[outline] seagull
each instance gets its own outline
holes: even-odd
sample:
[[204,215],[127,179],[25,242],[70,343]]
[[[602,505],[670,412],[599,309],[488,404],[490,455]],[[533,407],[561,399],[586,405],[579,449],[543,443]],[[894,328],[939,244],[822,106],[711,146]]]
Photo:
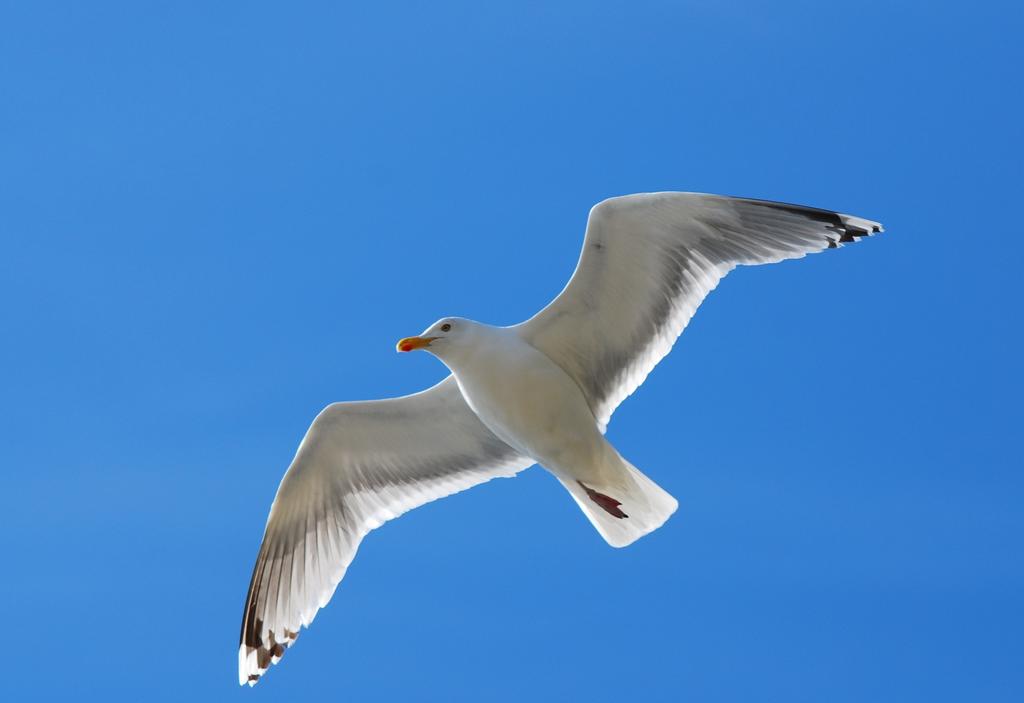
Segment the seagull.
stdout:
[[419,335],[399,340],[398,352],[427,351],[445,364],[451,372],[441,383],[420,392],[398,398],[330,404],[313,420],[277,490],[254,567],[244,607],[239,649],[239,684],[255,685],[331,598],[366,533],[418,506],[499,477],[510,477],[537,463],[556,477],[608,545],[622,548],[661,526],[676,509],[678,501],[632,465],[603,435],[614,410],[636,389],[669,350],[707,294],[736,266],[773,263],[835,248],[882,231],[880,223],[825,210],[776,202],[694,193],[664,192],[630,195],[604,200],[591,209],[577,269],[561,293],[546,307],[524,323],[502,328],[458,317],[443,317]]

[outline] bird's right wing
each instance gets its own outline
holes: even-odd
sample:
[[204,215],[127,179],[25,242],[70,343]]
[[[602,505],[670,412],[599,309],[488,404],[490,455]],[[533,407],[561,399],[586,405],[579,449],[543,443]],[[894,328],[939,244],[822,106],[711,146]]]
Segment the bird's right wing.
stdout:
[[422,393],[393,399],[333,404],[321,412],[310,427],[276,493],[251,579],[243,615],[239,651],[239,682],[253,685],[272,663],[276,663],[300,632],[328,602],[354,556],[363,536],[384,522],[418,506],[497,477],[509,477],[534,463],[492,435],[468,406],[452,376]]

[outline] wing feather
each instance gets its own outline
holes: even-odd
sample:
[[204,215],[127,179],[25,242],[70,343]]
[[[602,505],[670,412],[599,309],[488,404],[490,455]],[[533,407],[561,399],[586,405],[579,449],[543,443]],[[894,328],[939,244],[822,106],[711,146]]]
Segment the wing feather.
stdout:
[[599,203],[591,211],[578,267],[562,292],[538,314],[516,327],[522,337],[562,366],[581,386],[602,429],[618,405],[638,387],[657,363],[667,354],[703,300],[735,266],[771,263],[837,247],[883,230],[879,223],[826,210],[782,203],[691,193],[649,193],[613,198]]
[[404,398],[330,405],[312,423],[278,489],[255,564],[243,614],[239,651],[239,683],[255,684],[271,664],[276,663],[320,608],[326,605],[351,562],[363,536],[386,521],[427,502],[501,476],[511,476],[532,464],[533,460],[520,456],[486,429],[465,402],[452,377],[430,389]]

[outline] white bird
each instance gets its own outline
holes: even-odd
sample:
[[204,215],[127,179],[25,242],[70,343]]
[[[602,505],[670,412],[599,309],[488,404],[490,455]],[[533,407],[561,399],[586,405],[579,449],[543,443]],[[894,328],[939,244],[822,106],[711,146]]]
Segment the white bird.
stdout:
[[878,223],[825,210],[772,202],[690,193],[654,193],[611,198],[590,211],[581,257],[572,278],[556,299],[531,319],[512,327],[496,327],[456,317],[442,318],[418,336],[399,340],[399,351],[423,349],[440,359],[452,372],[444,381],[422,392],[400,398],[331,404],[314,419],[278,489],[254,568],[243,613],[239,653],[239,683],[254,685],[329,601],[367,532],[415,507],[498,477],[510,477],[537,462],[557,477],[604,539],[615,548],[625,546],[662,525],[677,508],[677,501],[626,460],[602,435],[613,412],[669,351],[706,295],[737,265],[771,263],[837,247],[883,230]]

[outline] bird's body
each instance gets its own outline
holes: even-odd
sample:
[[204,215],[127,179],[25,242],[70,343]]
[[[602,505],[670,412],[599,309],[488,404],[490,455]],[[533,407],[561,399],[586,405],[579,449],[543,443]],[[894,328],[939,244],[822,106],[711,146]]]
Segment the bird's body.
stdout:
[[557,363],[523,339],[519,328],[499,328],[468,320],[451,319],[446,323],[459,328],[462,338],[459,344],[429,348],[449,367],[468,406],[494,435],[556,476],[577,501],[589,519],[612,546],[624,547],[662,524],[676,508],[676,502],[620,456],[603,435],[580,387]]
[[316,416],[275,496],[246,599],[239,651],[239,682],[254,684],[330,599],[366,533],[409,509],[494,478],[511,476],[537,462],[556,476],[604,539],[614,547],[625,546],[662,525],[676,509],[677,501],[622,457],[603,435],[612,413],[668,352],[705,296],[737,265],[771,263],[841,246],[882,230],[877,223],[825,210],[771,202],[689,193],[651,193],[608,199],[592,208],[578,268],[561,294],[530,320],[510,327],[494,327],[461,318],[442,318],[420,335],[399,341],[399,351],[427,350],[446,364],[453,374],[432,388],[401,398],[332,404]]
[[579,387],[556,363],[521,339],[514,329],[493,327],[461,319],[458,324],[472,326],[473,344],[469,353],[437,354],[451,371],[469,407],[492,432],[510,446],[553,472],[560,473],[585,481],[597,479],[598,458],[607,444],[598,429],[593,415]]

